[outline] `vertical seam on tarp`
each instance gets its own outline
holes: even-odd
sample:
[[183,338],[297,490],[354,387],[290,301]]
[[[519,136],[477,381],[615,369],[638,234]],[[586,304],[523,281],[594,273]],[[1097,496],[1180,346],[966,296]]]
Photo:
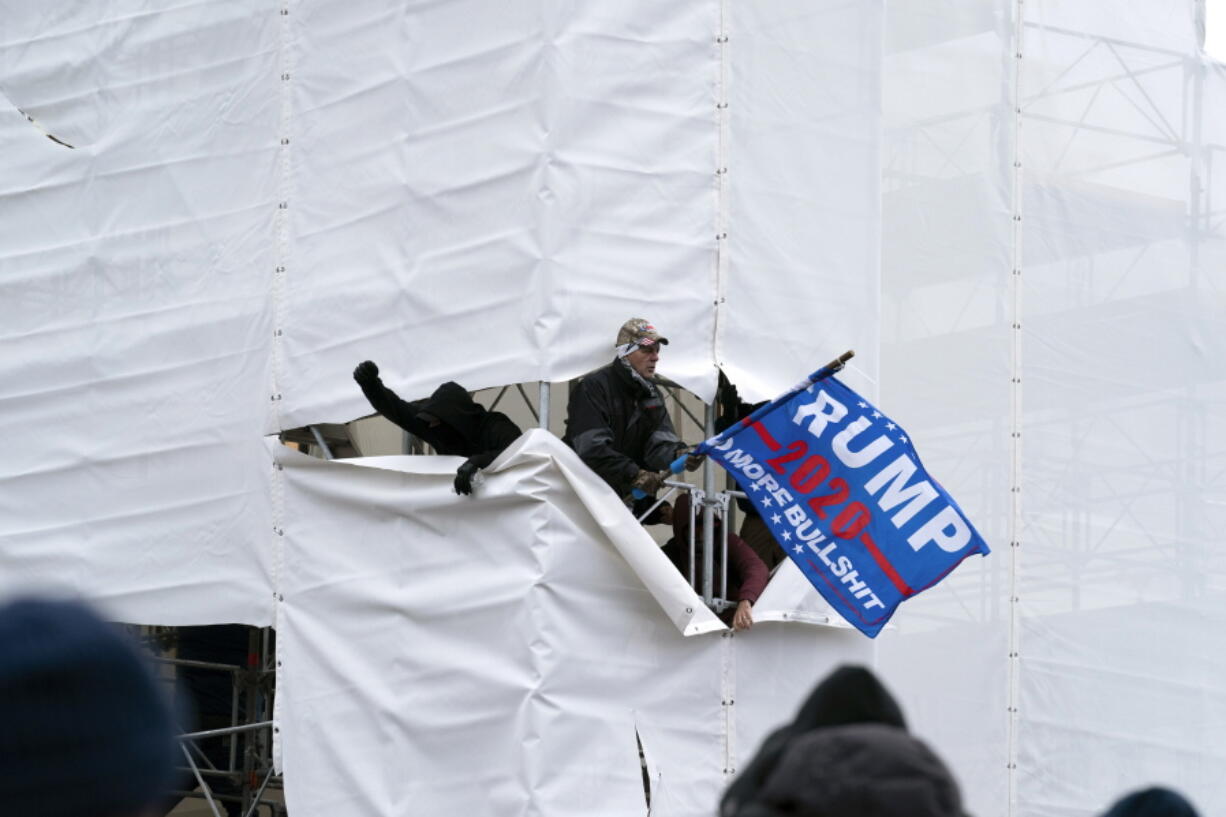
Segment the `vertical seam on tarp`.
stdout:
[[281,409],[283,394],[284,335],[286,319],[286,280],[288,275],[289,245],[290,166],[289,157],[292,97],[291,92],[292,68],[289,41],[290,0],[278,0],[279,24],[277,80],[279,85],[278,154],[277,209],[274,217],[275,263],[271,297],[273,308],[272,384],[270,397],[278,430],[283,428]]
[[727,31],[727,0],[719,0],[718,30],[715,37],[718,59],[715,94],[716,133],[715,202],[715,247],[712,352],[712,359],[716,366],[723,367],[724,363],[721,358],[721,314],[725,296],[724,290],[727,265],[727,151],[729,136],[727,80],[727,59],[729,38]]
[[1022,127],[1022,80],[1024,33],[1024,0],[1014,0],[1013,9],[1012,89],[1011,120],[1013,128],[1013,145],[1011,211],[1012,216],[1010,294],[1010,346],[1011,354],[1010,449],[1011,457],[1010,486],[1009,638],[1008,679],[1007,814],[1012,817],[1017,809],[1018,714],[1020,658],[1019,605],[1020,599],[1018,595],[1022,521],[1021,513],[1022,441],[1022,242],[1023,238]]
[[[282,390],[283,338],[286,320],[286,283],[289,254],[289,229],[290,165],[289,156],[292,102],[291,88],[292,68],[290,19],[291,15],[291,0],[279,0],[276,4],[279,24],[277,65],[280,102],[278,125],[278,183],[277,208],[274,218],[275,242],[275,265],[272,292],[273,311],[272,382],[271,400],[278,430],[283,427],[281,414]],[[274,628],[278,633],[283,631],[281,618],[284,600],[282,584],[285,541],[284,486],[283,467],[274,454],[274,468],[270,486],[274,546],[272,572]],[[283,693],[274,696],[272,754],[274,768],[282,770],[282,747],[280,730]],[[285,687],[282,671],[286,638],[277,638],[277,654],[274,672],[277,691],[283,692]]]
[[[282,630],[281,615],[284,597],[281,583],[285,544],[285,502],[284,467],[278,457],[281,447],[280,442],[274,441],[270,453],[273,459],[270,483],[270,500],[272,523],[272,571],[273,627],[279,634]],[[280,730],[283,692],[286,688],[283,682],[282,673],[285,646],[288,641],[284,638],[277,638],[274,672],[276,694],[273,701],[273,732],[272,751],[273,765],[279,773],[282,769]]]
[[723,762],[724,788],[730,783],[736,772],[735,730],[735,660],[734,647],[735,637],[732,631],[721,633],[721,696],[723,744]]

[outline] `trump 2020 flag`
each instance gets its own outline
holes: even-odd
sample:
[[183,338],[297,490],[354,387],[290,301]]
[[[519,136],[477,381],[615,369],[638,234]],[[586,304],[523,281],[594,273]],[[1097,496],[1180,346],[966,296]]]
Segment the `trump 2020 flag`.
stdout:
[[779,543],[824,598],[850,623],[874,638],[902,602],[941,580],[971,553],[988,554],[989,548],[949,494],[926,472],[905,430],[831,375],[830,365],[817,372],[789,393],[758,409],[742,423],[701,444],[695,453],[706,453],[732,473]]

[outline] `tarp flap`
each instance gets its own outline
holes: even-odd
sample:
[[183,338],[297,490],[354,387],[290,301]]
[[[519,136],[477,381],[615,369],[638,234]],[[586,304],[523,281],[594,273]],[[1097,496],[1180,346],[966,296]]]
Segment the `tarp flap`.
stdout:
[[[509,494],[529,488],[532,496],[539,501],[548,492],[551,501],[557,503],[572,496],[578,501],[568,506],[574,514],[586,513],[601,531],[603,540],[608,541],[683,634],[689,635],[723,629],[724,625],[705,607],[685,580],[663,554],[660,548],[602,479],[584,465],[572,450],[551,434],[539,429],[530,429],[500,455],[481,475],[485,483],[481,493]],[[342,461],[346,465],[383,468],[404,471],[446,474],[446,487],[463,458],[445,457],[401,457],[366,458]],[[526,463],[558,473],[548,486],[535,485],[521,486],[521,476],[513,469]],[[424,503],[433,500],[441,513],[467,512],[472,505],[463,503],[463,498],[444,492],[442,496],[428,495],[415,500]],[[505,469],[511,473],[507,476],[500,476]]]
[[[734,641],[712,635],[684,639],[625,559],[624,531],[602,528],[592,509],[618,503],[589,473],[575,481],[573,454],[554,438],[536,430],[524,436],[493,465],[475,497],[457,497],[450,486],[456,458],[412,457],[330,462],[309,458],[270,442],[284,496],[286,555],[279,618],[278,719],[289,804],[295,814],[401,814],[406,810],[481,815],[578,813],[599,802],[601,813],[642,815],[646,808],[635,732],[653,761],[653,814],[709,815],[724,781],[728,700],[735,685],[728,653]],[[759,639],[765,652],[745,669],[771,723],[787,712],[772,705],[776,674],[792,659],[776,642],[783,630],[766,625],[735,641]],[[865,643],[846,643],[827,630],[805,627],[805,648],[827,660],[864,653]],[[682,585],[681,578],[640,528],[643,544]],[[704,607],[692,618],[721,626]]]
[[848,623],[826,602],[791,559],[785,559],[776,569],[763,593],[753,607],[754,621],[795,621],[840,627],[851,627]]

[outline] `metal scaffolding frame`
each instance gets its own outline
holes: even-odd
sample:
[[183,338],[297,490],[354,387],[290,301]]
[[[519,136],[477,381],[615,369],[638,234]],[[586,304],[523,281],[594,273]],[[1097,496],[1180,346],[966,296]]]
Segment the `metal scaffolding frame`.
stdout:
[[[176,797],[205,800],[214,817],[225,817],[224,803],[237,804],[243,817],[286,817],[287,813],[282,799],[269,797],[268,793],[283,789],[282,777],[274,769],[272,754],[273,723],[271,716],[275,691],[275,642],[270,628],[251,627],[248,636],[248,666],[186,659],[160,654],[173,638],[166,635],[177,628],[160,628],[159,636],[144,639],[153,652],[157,663],[176,670],[191,669],[228,675],[231,683],[230,723],[224,727],[184,732],[178,736],[185,763],[179,770],[184,774],[191,774],[199,790],[178,790],[171,793]],[[198,745],[205,740],[227,740],[227,764],[219,769]],[[215,789],[217,782],[224,780],[228,784],[224,793]]]
[[[1022,328],[1052,321],[1104,320],[1122,303],[1114,289],[1143,269],[1156,243],[1184,241],[1189,265],[1173,269],[1166,294],[1197,293],[1206,280],[1200,257],[1203,242],[1226,233],[1226,206],[1213,202],[1213,169],[1225,146],[1207,139],[1204,132],[1206,65],[1199,55],[1057,26],[1034,19],[1036,10],[1017,2],[1013,45],[998,38],[982,52],[985,56],[1000,48],[1002,76],[1014,76],[998,100],[905,122],[888,133],[883,179],[885,195],[958,184],[1014,187],[1015,250],[1013,286],[1020,289],[1026,271],[1070,259],[1020,256],[1021,224],[1033,218],[1025,205],[1035,184],[1089,183],[1112,171],[1159,161],[1184,160],[1188,170],[1187,196],[1167,199],[1165,204],[1185,211],[1183,233],[1139,235],[1084,258],[1092,269],[1094,255],[1110,252],[1112,269],[1120,271],[1111,291],[1093,292],[1058,316],[1023,318],[1020,302],[1001,302],[991,323],[963,322],[973,296],[969,289],[955,328],[923,326],[898,342],[927,344],[955,367],[960,356],[1007,335],[1023,343]],[[1181,509],[1169,530],[1149,529],[1145,521],[1128,515],[1127,468],[1095,468],[1096,480],[1061,510],[1048,503],[1048,518],[1038,525],[1032,502],[1010,537],[1013,550],[1035,544],[1026,554],[1025,579],[1015,591],[1005,592],[1012,566],[986,563],[962,569],[946,583],[947,609],[929,603],[911,612],[913,620],[926,617],[934,624],[965,620],[1002,620],[1010,615],[1004,600],[1019,592],[1034,600],[1041,591],[1054,607],[1075,610],[1094,602],[1081,596],[1086,582],[1117,582],[1135,568],[1136,539],[1168,552],[1207,548],[1199,504],[1182,493],[1173,500]],[[1210,451],[1204,411],[1193,400],[1195,387],[1148,388],[1140,384],[1127,399],[1104,402],[1095,421],[1111,423],[1121,441],[1133,444],[1139,458],[1180,484],[1211,485],[1215,463],[1226,463],[1226,451]],[[957,427],[937,427],[925,435],[924,447],[958,466],[966,451],[991,449],[1000,463],[1024,456],[1021,440],[1040,434],[1065,434],[1071,447],[1090,432],[1088,420],[1071,421],[1020,399],[1024,367],[1018,358],[1009,375],[1018,397],[1018,417],[980,416]],[[1034,492],[1006,470],[990,469],[977,482],[980,506],[998,523],[1020,513],[1012,505],[1020,491]],[[1175,441],[1169,457],[1157,463],[1124,427],[1127,417],[1162,416]],[[1056,142],[1042,168],[1028,167],[1025,125],[1044,128],[1049,141],[1056,128],[1069,131],[1062,146]],[[1121,140],[1128,157],[1073,157],[1078,135],[1088,131]],[[1094,122],[1095,106],[1109,95],[1116,105],[1125,99],[1134,112],[1134,129]],[[1054,43],[1061,58],[1040,83],[1022,64],[1049,57]],[[1181,572],[1172,558],[1169,571],[1195,597],[1205,577]],[[1156,83],[1181,90],[1178,104],[1152,90]],[[1126,541],[1113,545],[1111,533],[1126,522],[1132,532]],[[1137,191],[1138,206],[1163,203],[1151,193]],[[1127,183],[1101,189],[1128,196]],[[974,488],[960,494],[964,503],[974,503]],[[908,159],[919,154],[928,157],[921,168]],[[1203,3],[1197,2],[1198,23],[1203,34]],[[1004,33],[985,29],[976,36],[991,38]],[[1009,169],[1006,162],[1008,149],[1017,151]],[[1073,110],[1051,111],[1053,101]],[[1068,80],[1091,67],[1097,73]],[[1003,145],[1002,133],[1017,144]]]

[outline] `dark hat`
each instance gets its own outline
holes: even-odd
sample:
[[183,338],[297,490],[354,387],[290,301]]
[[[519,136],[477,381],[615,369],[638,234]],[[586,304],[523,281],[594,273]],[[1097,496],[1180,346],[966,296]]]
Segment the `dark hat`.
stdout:
[[1197,811],[1183,796],[1172,790],[1162,787],[1152,787],[1130,793],[1115,803],[1103,817],[1198,817]]
[[721,803],[721,815],[739,815],[741,807],[755,799],[795,739],[816,730],[859,723],[882,724],[906,731],[906,722],[898,703],[871,671],[861,666],[843,664],[818,683],[792,722],[777,729],[764,740],[757,753],[728,788]]
[[165,798],[172,783],[177,747],[171,706],[143,659],[119,631],[76,602],[20,600],[0,608],[0,803],[5,813],[46,817],[125,817],[142,813]]
[[783,814],[792,817],[961,817],[963,813],[959,788],[943,762],[921,741],[896,726],[878,723],[860,723],[819,729],[796,738],[790,744],[764,786],[740,814],[770,817]]

